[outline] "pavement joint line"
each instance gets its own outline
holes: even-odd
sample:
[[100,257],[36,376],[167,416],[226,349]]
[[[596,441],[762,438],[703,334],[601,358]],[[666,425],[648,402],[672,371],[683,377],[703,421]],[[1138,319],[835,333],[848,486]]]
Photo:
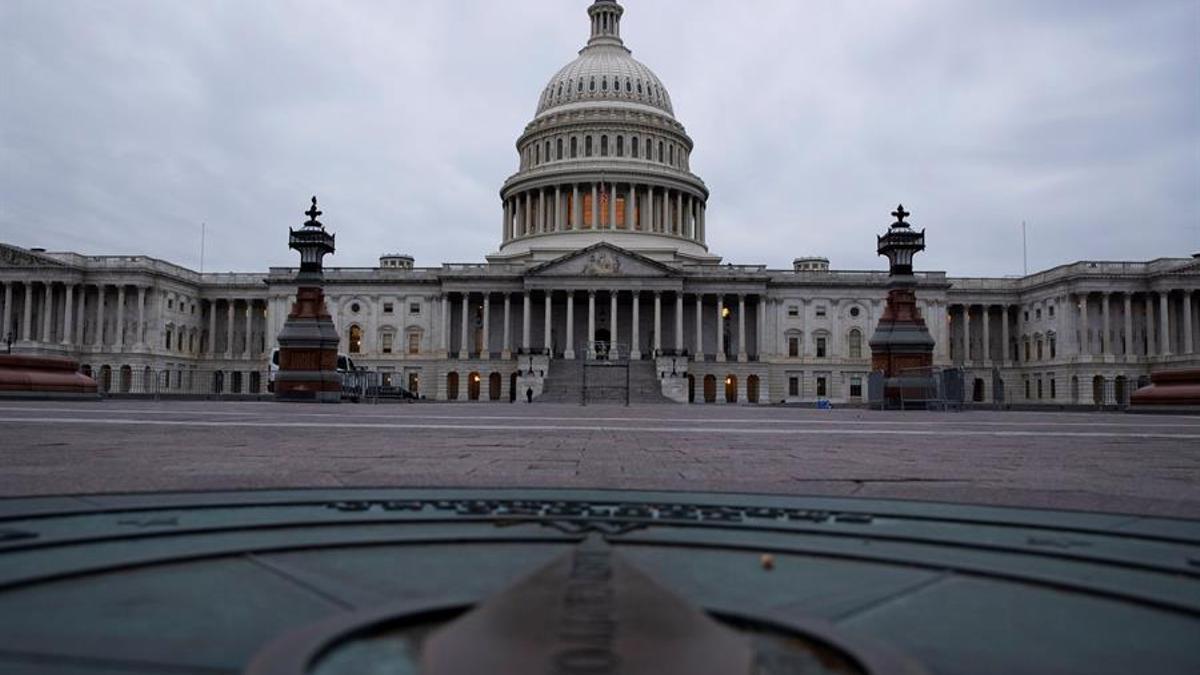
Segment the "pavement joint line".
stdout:
[[[560,421],[674,423],[689,424],[718,424],[741,423],[765,424],[893,425],[921,426],[942,422],[966,426],[1028,427],[1034,426],[1077,427],[1115,427],[1157,429],[1176,428],[1200,430],[1200,424],[1183,424],[1175,422],[1142,423],[1133,421],[1121,422],[1096,422],[1017,421],[1013,422],[963,419],[952,416],[929,417],[924,420],[883,420],[794,418],[790,419],[740,418],[644,417],[635,416],[615,417],[488,415],[422,415],[417,413],[397,415],[375,414],[355,412],[337,413],[288,412],[287,417],[351,417],[397,419],[414,418],[425,420],[478,420],[527,422],[532,420],[549,422]],[[261,417],[270,416],[265,411],[251,412],[188,410],[114,409],[101,410],[76,408],[70,409],[22,407],[0,407],[0,412],[68,412],[92,414],[136,414]]]
[[697,429],[693,427],[570,425],[525,425],[396,423],[302,422],[159,420],[104,418],[0,418],[3,423],[146,426],[179,427],[210,427],[379,429],[473,431],[514,431],[526,433],[533,431],[696,434],[709,435],[719,434],[724,435],[750,434],[755,435],[856,435],[886,436],[890,435],[913,436],[1012,437],[1121,438],[1184,440],[1200,440],[1200,434],[1128,432],[1030,431],[932,429],[928,430],[906,429],[789,429],[737,428]]

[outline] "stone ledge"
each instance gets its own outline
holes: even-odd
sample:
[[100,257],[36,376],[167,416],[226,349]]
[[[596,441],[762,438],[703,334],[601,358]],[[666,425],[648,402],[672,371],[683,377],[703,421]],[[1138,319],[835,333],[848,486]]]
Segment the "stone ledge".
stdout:
[[95,380],[79,372],[79,362],[73,359],[62,357],[11,355],[0,355],[0,397],[41,398],[99,398],[98,387]]

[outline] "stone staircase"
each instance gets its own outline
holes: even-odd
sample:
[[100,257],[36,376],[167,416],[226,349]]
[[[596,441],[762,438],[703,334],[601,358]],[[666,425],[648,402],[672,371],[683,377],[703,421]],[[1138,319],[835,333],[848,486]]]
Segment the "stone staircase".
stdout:
[[[551,403],[581,403],[584,361],[556,359],[551,362],[542,393],[536,401]],[[589,362],[587,376],[588,404],[614,403],[625,404],[626,372],[624,366],[602,361]],[[673,403],[662,395],[661,384],[658,380],[653,360],[630,361],[629,368],[629,404],[662,403]]]

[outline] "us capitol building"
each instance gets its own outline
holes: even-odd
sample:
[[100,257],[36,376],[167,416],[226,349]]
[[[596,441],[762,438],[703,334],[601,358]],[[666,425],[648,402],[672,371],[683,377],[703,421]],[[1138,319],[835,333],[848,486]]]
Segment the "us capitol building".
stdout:
[[[587,45],[540,91],[536,114],[517,141],[520,168],[500,187],[499,248],[480,263],[419,267],[406,255],[383,255],[377,267],[326,269],[326,294],[345,354],[393,382],[434,399],[506,401],[530,389],[550,400],[574,400],[585,360],[630,361],[629,377],[654,389],[641,399],[702,403],[853,402],[864,400],[871,356],[868,341],[885,304],[887,272],[835,271],[823,257],[797,257],[791,270],[725,262],[707,247],[707,186],[689,167],[694,144],[677,118],[666,87],[650,69],[633,58],[619,35],[624,8],[614,0],[596,0],[587,10],[591,32]],[[1199,259],[1166,258],[1143,262],[1077,262],[1019,278],[956,278],[941,272],[919,272],[918,300],[936,343],[934,363],[967,371],[968,399],[1026,404],[1122,403],[1152,369],[1197,364]],[[266,273],[201,273],[146,256],[91,256],[0,245],[3,321],[0,336],[11,336],[13,352],[73,356],[111,391],[136,391],[151,376],[159,389],[253,393],[265,390],[264,372],[295,291],[295,269],[272,268]]]

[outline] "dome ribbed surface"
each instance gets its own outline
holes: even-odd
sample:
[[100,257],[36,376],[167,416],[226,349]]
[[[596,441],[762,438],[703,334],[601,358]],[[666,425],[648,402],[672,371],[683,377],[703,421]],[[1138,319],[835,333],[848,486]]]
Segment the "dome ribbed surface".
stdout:
[[653,107],[673,117],[673,109],[668,92],[660,80],[649,68],[632,57],[626,48],[613,45],[593,45],[584,49],[577,58],[559,71],[544,89],[537,110],[538,115],[560,106],[584,102],[618,102],[635,103]]

